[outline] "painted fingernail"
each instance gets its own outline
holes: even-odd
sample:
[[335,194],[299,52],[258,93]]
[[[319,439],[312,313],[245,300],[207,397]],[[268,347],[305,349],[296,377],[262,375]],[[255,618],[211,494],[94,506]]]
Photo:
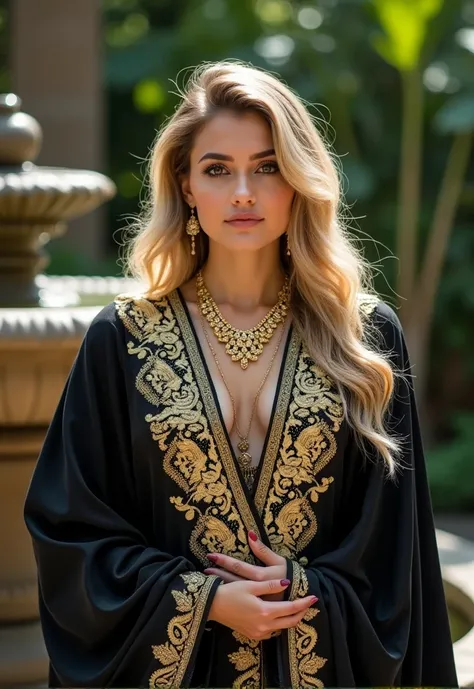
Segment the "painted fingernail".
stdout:
[[249,531],[248,534],[250,539],[257,542],[258,538],[257,534],[253,531]]
[[211,562],[216,563],[218,559],[218,556],[214,554],[211,554],[207,555],[207,557]]
[[286,579],[282,579],[280,582],[281,586],[286,587],[290,585],[290,580]]
[[314,596],[312,596],[311,599],[311,605],[315,604],[319,599],[318,597]]

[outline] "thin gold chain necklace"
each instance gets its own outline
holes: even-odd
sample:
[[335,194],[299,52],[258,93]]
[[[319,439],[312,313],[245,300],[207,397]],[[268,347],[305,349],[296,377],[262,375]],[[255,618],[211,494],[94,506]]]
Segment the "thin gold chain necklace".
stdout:
[[242,330],[234,327],[223,316],[218,306],[206,287],[201,270],[196,274],[196,285],[197,299],[200,312],[207,320],[219,342],[225,343],[225,351],[231,357],[232,361],[239,361],[242,369],[246,369],[251,361],[256,362],[263,351],[264,345],[269,342],[279,324],[285,321],[289,308],[290,293],[288,276],[285,276],[284,283],[278,295],[277,302],[257,325],[247,330]]
[[279,350],[285,328],[283,323],[279,339],[276,347],[274,351],[269,365],[259,386],[254,400],[246,435],[242,434],[238,425],[235,401],[227,383],[225,376],[218,360],[217,355],[209,337],[202,314],[201,317],[201,323],[206,340],[215,361],[217,367],[231,400],[233,412],[233,420],[239,440],[238,447],[240,454],[236,457],[240,467],[245,481],[248,487],[251,488],[257,471],[258,466],[252,466],[252,455],[248,452],[249,444],[248,440],[252,423],[260,394],[271,370],[274,361]]

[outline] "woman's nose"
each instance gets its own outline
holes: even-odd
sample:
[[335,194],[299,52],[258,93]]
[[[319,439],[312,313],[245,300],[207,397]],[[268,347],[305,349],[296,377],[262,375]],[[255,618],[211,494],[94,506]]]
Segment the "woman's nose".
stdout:
[[236,205],[253,205],[255,202],[255,195],[252,189],[247,176],[246,175],[242,175],[238,177],[233,193],[232,202]]

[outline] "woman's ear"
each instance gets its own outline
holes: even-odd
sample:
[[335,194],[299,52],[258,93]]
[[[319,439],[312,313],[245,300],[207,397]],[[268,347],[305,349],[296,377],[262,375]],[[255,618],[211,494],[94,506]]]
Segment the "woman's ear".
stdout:
[[183,175],[180,180],[181,188],[184,198],[190,207],[194,207],[196,205],[190,188],[189,175]]

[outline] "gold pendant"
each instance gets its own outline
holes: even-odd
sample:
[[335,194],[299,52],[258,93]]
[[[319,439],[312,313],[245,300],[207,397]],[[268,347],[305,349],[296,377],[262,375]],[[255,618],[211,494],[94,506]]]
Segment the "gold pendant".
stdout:
[[251,469],[251,465],[252,457],[248,452],[243,452],[238,456],[238,461],[241,467],[246,470]]
[[238,443],[238,448],[241,452],[237,459],[240,468],[245,482],[248,488],[251,489],[253,485],[254,480],[256,473],[257,467],[251,466],[252,458],[251,454],[243,450],[243,448],[248,449],[249,445],[245,440]]

